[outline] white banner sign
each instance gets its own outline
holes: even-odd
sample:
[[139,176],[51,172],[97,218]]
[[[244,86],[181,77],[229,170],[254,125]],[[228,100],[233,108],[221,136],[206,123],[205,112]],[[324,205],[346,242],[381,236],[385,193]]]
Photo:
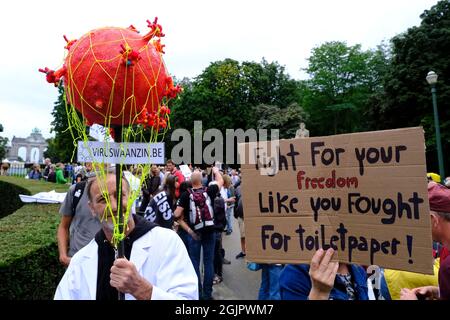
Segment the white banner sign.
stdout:
[[183,176],[187,179],[191,179],[190,178],[192,174],[192,173],[188,165],[181,165],[179,166],[181,173],[182,171]]
[[164,143],[156,143],[152,144],[146,143],[112,143],[96,141],[89,141],[87,142],[79,141],[77,157],[79,162],[98,162],[114,164],[144,164],[148,163],[155,164],[164,164],[165,148]]

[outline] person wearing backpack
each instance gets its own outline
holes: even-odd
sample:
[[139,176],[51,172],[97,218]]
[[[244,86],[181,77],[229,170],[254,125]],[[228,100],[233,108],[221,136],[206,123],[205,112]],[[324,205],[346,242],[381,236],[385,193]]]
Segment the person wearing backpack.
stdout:
[[74,254],[89,243],[93,239],[95,235],[101,228],[101,222],[92,215],[88,203],[88,197],[86,191],[87,179],[70,187],[62,204],[59,211],[61,215],[61,220],[57,230],[57,237],[59,256],[59,261],[66,267],[69,265],[71,258]]
[[[191,179],[192,187],[186,192],[181,195],[175,211],[175,218],[179,224],[187,233],[188,251],[191,260],[198,277],[198,281],[200,296],[203,300],[212,300],[212,288],[214,276],[214,252],[216,231],[214,225],[214,213],[213,206],[215,197],[216,199],[217,190],[223,186],[223,179],[217,167],[212,168],[218,188],[204,188],[202,184],[202,174],[198,171],[193,172]],[[200,252],[203,247],[204,278],[201,282],[200,267]],[[190,208],[187,213],[184,208]],[[184,219],[185,214],[190,218]]]

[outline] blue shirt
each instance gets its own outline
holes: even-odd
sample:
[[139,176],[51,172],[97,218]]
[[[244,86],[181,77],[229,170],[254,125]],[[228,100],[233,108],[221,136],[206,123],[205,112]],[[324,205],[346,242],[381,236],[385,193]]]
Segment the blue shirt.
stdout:
[[37,171],[31,170],[33,171],[30,171],[28,175],[29,179],[39,180],[41,177],[41,173]]
[[[280,276],[280,291],[282,300],[307,300],[311,289],[312,285],[309,273],[309,265],[302,264],[300,265],[287,265],[283,270]],[[367,274],[362,267],[355,265],[349,265],[349,271],[353,280],[355,295],[356,300],[368,300]],[[336,300],[348,300],[348,297],[345,285],[339,277],[336,277],[333,289],[331,290],[329,299]]]

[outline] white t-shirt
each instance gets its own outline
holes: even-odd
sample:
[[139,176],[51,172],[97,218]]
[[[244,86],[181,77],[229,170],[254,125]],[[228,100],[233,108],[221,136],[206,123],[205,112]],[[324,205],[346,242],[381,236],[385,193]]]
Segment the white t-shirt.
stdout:
[[223,187],[221,187],[220,192],[221,197],[225,200],[225,211],[228,207],[226,200],[228,199],[228,189]]

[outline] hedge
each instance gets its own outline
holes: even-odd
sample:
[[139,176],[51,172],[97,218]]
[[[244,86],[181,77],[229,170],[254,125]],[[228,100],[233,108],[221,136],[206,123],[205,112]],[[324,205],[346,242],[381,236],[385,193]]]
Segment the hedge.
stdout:
[[22,177],[4,176],[0,176],[0,181],[2,181],[13,184],[28,190],[31,194],[35,194],[39,192],[47,192],[53,190],[57,192],[66,192],[69,187],[68,185],[60,184],[53,183],[42,180],[34,180],[26,179]]
[[[7,299],[13,300],[18,299],[24,300],[35,299],[52,299],[57,285],[64,272],[64,268],[59,264],[56,237],[56,232],[60,219],[58,212],[59,204],[26,204],[12,214],[0,219],[0,277],[1,281],[0,290],[0,300]],[[1,177],[0,181],[18,190],[20,186],[28,189],[29,194],[45,191],[55,190],[61,192],[67,190],[68,186],[59,186],[50,183],[7,177]],[[18,180],[19,186],[11,186],[14,179]]]
[[59,185],[42,181],[31,180],[17,177],[7,176],[0,176],[0,197],[3,201],[0,201],[0,219],[14,212],[24,205],[20,199],[19,194],[31,195],[40,192],[47,192],[53,190],[60,192],[66,192],[69,186],[65,185]]
[[23,204],[20,199],[19,194],[31,195],[30,191],[26,189],[16,185],[0,180],[0,194],[2,199],[3,199],[0,203],[0,219],[14,212],[18,209],[23,206]]

